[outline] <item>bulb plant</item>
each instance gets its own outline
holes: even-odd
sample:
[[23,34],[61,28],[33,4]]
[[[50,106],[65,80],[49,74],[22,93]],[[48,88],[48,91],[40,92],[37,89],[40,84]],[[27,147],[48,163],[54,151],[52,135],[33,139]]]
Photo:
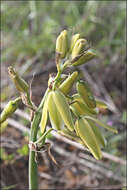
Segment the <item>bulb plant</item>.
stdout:
[[[80,34],[76,34],[72,36],[71,40],[69,42],[67,30],[63,30],[57,38],[56,43],[56,62],[57,72],[55,76],[51,75],[49,76],[48,85],[47,89],[38,107],[37,108],[31,99],[31,90],[29,85],[18,74],[13,67],[9,66],[8,70],[10,77],[15,85],[15,86],[19,92],[20,96],[14,100],[9,102],[1,114],[0,123],[4,122],[7,118],[11,116],[18,107],[20,102],[24,103],[28,107],[32,113],[30,134],[29,151],[29,189],[38,189],[37,174],[37,163],[36,159],[37,153],[44,145],[46,146],[50,145],[46,141],[46,137],[52,130],[56,130],[59,134],[79,143],[88,148],[94,157],[94,158],[98,160],[102,158],[101,148],[106,145],[106,141],[104,137],[99,128],[99,127],[103,127],[112,132],[117,133],[116,129],[108,125],[101,122],[98,118],[98,108],[108,109],[106,103],[96,98],[93,94],[87,82],[81,78],[76,70],[78,66],[86,63],[90,60],[94,59],[96,56],[93,49],[90,48],[87,40],[80,37]],[[64,72],[68,67],[73,68],[74,72],[65,75]],[[70,91],[75,84],[77,93],[70,95]],[[47,130],[46,127],[49,119],[51,124],[51,129]],[[55,160],[54,158],[51,159]]]

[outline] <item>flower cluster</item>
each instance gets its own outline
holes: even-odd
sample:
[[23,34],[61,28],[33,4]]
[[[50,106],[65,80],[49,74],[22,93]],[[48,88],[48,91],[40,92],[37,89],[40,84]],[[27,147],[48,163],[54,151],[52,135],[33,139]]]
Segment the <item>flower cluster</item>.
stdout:
[[[104,137],[101,133],[98,126],[103,127],[113,132],[117,133],[117,130],[108,125],[103,123],[97,118],[98,114],[98,108],[108,109],[105,102],[99,100],[93,95],[92,91],[86,81],[84,81],[78,76],[78,71],[75,71],[67,76],[63,73],[66,68],[74,66],[75,67],[83,64],[94,58],[96,55],[92,49],[90,49],[88,43],[86,39],[80,38],[80,34],[73,35],[69,45],[68,35],[66,30],[61,32],[56,41],[56,60],[57,72],[56,76],[50,75],[48,82],[48,87],[39,108],[35,106],[31,99],[29,86],[18,74],[12,67],[9,67],[9,74],[16,87],[19,92],[21,97],[20,97],[13,101],[10,101],[2,112],[1,117],[0,123],[3,123],[7,118],[11,116],[18,107],[20,100],[30,109],[33,111],[34,116],[34,120],[33,124],[39,125],[40,121],[40,127],[42,135],[36,142],[40,142],[48,133],[46,130],[47,123],[49,119],[53,129],[57,130],[58,133],[67,137],[82,144],[83,146],[87,147],[96,159],[101,159],[102,157],[101,147],[104,147],[106,142]],[[75,85],[77,93],[70,95],[70,89]],[[41,117],[37,117],[41,110]]]
[[[68,78],[63,79],[62,74],[66,67],[74,66],[78,66],[87,62],[92,59],[96,56],[91,49],[85,50],[88,45],[87,40],[80,38],[80,35],[78,34],[73,35],[71,41],[70,46],[68,42],[67,31],[65,30],[61,32],[56,41],[56,53],[57,57],[56,62],[58,70],[56,77],[50,76],[49,80],[48,85],[49,86],[47,95],[45,99],[44,106],[42,110],[42,116],[40,124],[41,128],[41,132],[44,133],[46,129],[46,125],[49,118],[51,124],[54,129],[58,131],[60,134],[80,143],[84,146],[88,148],[96,159],[101,159],[102,155],[100,147],[105,145],[105,139],[99,130],[98,125],[107,129],[113,132],[117,132],[116,130],[107,125],[103,123],[97,119],[98,111],[97,111],[99,107],[107,109],[107,105],[102,101],[96,99],[93,94],[87,82],[82,80],[78,78],[78,72],[76,71],[66,77]],[[76,82],[76,87],[77,93],[70,96],[69,92],[74,84]]]

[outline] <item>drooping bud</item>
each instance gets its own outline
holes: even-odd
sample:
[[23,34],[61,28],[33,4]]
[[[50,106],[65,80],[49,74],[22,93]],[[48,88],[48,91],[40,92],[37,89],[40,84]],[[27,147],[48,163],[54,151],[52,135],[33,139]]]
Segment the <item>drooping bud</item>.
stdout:
[[61,59],[62,58],[65,58],[68,48],[68,43],[67,34],[67,30],[63,30],[57,38],[56,43],[56,53],[60,54]]
[[78,132],[77,136],[78,134],[81,139],[86,145],[89,149],[90,151],[97,160],[101,159],[102,157],[102,153],[100,147],[98,143],[95,135],[92,129],[91,128],[91,127],[87,120],[83,117],[82,117],[76,121],[75,126],[77,132]]
[[74,59],[76,60],[72,60],[72,66],[78,66],[84,64],[93,59],[96,55],[93,51],[94,50],[90,49],[84,53],[78,60]]
[[52,95],[53,99],[54,103],[55,103],[59,113],[60,113],[61,116],[65,124],[70,131],[74,131],[74,123],[72,115],[70,110],[69,105],[66,98],[62,92],[58,89],[54,90],[56,91],[52,91],[53,97]]
[[97,114],[96,110],[88,107],[87,104],[85,104],[84,100],[81,98],[79,94],[75,94],[72,96],[73,100],[73,104],[70,105],[71,110],[77,115],[79,116],[84,115],[96,115]]
[[69,93],[72,87],[78,76],[78,72],[76,71],[74,72],[65,80],[64,81],[59,87],[60,90],[66,95]]
[[49,92],[46,97],[44,103],[44,105],[42,111],[42,115],[40,123],[40,127],[42,134],[45,132],[46,126],[48,119],[48,103],[50,95],[51,92]]
[[72,59],[73,59],[82,53],[83,53],[84,50],[87,44],[87,40],[85,39],[78,39],[75,44],[72,51]]
[[15,86],[19,92],[24,93],[28,93],[29,88],[28,84],[24,81],[25,80],[21,78],[12,66],[8,67],[8,69],[9,75],[13,82],[14,82]]
[[2,123],[15,112],[18,107],[21,100],[20,96],[19,98],[14,99],[16,100],[11,101],[10,100],[4,109],[1,114],[0,121],[0,123]]
[[73,34],[71,41],[70,51],[71,53],[73,49],[75,45],[75,44],[80,37],[80,34],[75,34],[74,36]]
[[53,99],[53,94],[51,93],[49,93],[49,97],[50,95],[48,102],[48,109],[50,122],[52,126],[52,128],[56,129],[57,130],[61,130],[63,128],[64,124],[61,116],[59,112]]
[[87,105],[89,108],[95,108],[96,106],[96,102],[92,92],[88,85],[85,81],[81,80],[77,82],[76,87],[79,94],[84,101]]

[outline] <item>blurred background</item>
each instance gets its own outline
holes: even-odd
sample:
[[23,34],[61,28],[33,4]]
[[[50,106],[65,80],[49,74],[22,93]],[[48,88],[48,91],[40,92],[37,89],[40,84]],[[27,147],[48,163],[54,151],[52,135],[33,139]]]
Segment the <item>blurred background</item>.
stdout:
[[[46,152],[39,155],[39,183],[40,189],[59,189],[76,188],[83,189],[87,187],[92,188],[97,188],[123,189],[125,184],[126,168],[125,164],[126,148],[126,115],[127,111],[126,102],[126,40],[125,35],[126,13],[126,2],[124,1],[48,1],[2,1],[1,4],[1,69],[1,112],[7,101],[18,96],[18,93],[8,76],[7,67],[11,65],[14,66],[21,76],[30,84],[33,77],[32,88],[32,98],[36,105],[38,105],[47,87],[47,81],[50,73],[56,72],[55,61],[55,46],[56,38],[62,29],[67,29],[70,36],[75,33],[79,33],[88,40],[92,48],[96,50],[98,57],[92,61],[82,66],[78,69],[82,76],[87,80],[96,96],[101,98],[107,102],[110,109],[106,111],[102,110],[100,114],[101,120],[114,126],[119,132],[117,135],[105,130],[103,132],[109,144],[102,150],[108,154],[100,161],[96,161],[89,153],[84,151],[79,148],[69,144],[63,139],[57,136],[50,135],[49,140],[53,145],[51,150],[54,157],[64,167],[61,169],[54,165]],[[27,174],[28,164],[28,155],[29,127],[30,127],[28,111],[22,104],[17,112],[1,127],[1,152],[0,156],[1,174],[1,189],[24,189],[28,187],[28,178]]]

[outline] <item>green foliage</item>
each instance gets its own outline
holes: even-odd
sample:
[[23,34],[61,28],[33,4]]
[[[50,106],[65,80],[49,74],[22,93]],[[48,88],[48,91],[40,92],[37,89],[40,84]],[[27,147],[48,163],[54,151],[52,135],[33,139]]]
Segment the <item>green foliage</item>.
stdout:
[[127,122],[127,111],[123,111],[122,117],[121,120],[125,125]]
[[2,188],[1,190],[10,190],[16,187],[17,185],[18,184],[14,185],[10,185]]
[[14,156],[14,154],[7,154],[5,150],[3,149],[5,148],[0,148],[0,158],[5,161],[9,161],[13,160]]
[[120,153],[120,150],[118,148],[121,144],[122,142],[125,143],[124,140],[125,142],[126,136],[126,132],[122,132],[124,133],[121,133],[117,135],[114,136],[110,134],[108,134],[109,136],[107,139],[108,142],[106,148],[105,146],[105,151],[117,156],[121,156],[122,154],[122,149]]
[[49,139],[50,140],[54,138],[52,134],[50,133],[48,133],[46,137],[46,139]]
[[27,156],[29,152],[28,145],[26,144],[24,145],[16,151],[18,152],[21,156]]
[[[36,56],[35,55],[40,54],[41,59],[50,54],[50,58],[54,56],[55,41],[56,37],[61,30],[65,29],[69,29],[70,33],[77,32],[81,33],[82,36],[86,36],[90,39],[93,44],[97,46],[97,49],[109,46],[109,51],[114,52],[123,44],[125,48],[124,40],[125,32],[123,29],[125,21],[125,2],[123,1],[110,2],[84,1],[75,1],[71,2],[61,1],[54,1],[50,2],[42,1],[20,1],[14,2],[15,1],[7,2],[2,2],[1,12],[2,20],[1,28],[4,39],[3,43],[4,49],[2,57],[2,61],[8,60],[9,62],[11,61],[16,62],[19,56],[23,58]],[[107,12],[107,14],[104,13]]]

